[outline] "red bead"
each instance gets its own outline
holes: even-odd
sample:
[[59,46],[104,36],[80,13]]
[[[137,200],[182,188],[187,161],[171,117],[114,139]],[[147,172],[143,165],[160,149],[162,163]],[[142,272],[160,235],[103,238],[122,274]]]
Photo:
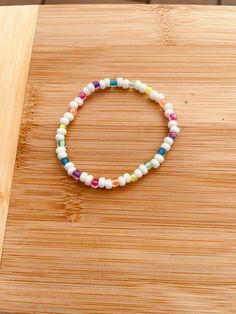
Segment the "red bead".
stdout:
[[177,117],[175,113],[173,113],[169,116],[170,118],[170,120],[177,120]]
[[96,178],[94,178],[91,183],[91,186],[94,188],[98,188],[98,184],[99,180]]
[[79,95],[79,96],[82,100],[86,99],[87,95],[83,92],[82,91]]

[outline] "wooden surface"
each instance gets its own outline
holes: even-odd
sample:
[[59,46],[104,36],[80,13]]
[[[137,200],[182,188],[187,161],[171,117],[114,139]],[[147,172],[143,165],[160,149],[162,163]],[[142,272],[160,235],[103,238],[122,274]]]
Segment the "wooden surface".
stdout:
[[1,62],[0,79],[0,132],[1,136],[0,155],[0,257],[2,252],[2,245],[4,236],[7,217],[9,199],[11,190],[12,178],[17,146],[23,106],[27,79],[35,27],[37,16],[38,7],[3,7],[0,11],[0,58]]
[[[13,181],[0,276],[0,313],[81,313],[85,314],[158,313],[236,313],[236,281],[236,198],[235,194],[236,154],[235,120],[236,78],[235,38],[236,28],[236,9],[230,7],[150,6],[134,5],[118,6],[85,6],[48,6],[40,8],[35,35]],[[67,107],[67,103],[87,82],[105,77],[118,76],[139,79],[164,92],[175,106],[182,132],[161,168],[126,188],[109,191],[93,190],[77,184],[67,177],[56,159],[54,135],[60,117]],[[113,176],[132,169],[140,163],[151,157],[166,132],[165,122],[157,106],[138,94],[114,90],[98,94],[88,100],[70,130],[68,144],[71,157],[80,167],[98,175]]]

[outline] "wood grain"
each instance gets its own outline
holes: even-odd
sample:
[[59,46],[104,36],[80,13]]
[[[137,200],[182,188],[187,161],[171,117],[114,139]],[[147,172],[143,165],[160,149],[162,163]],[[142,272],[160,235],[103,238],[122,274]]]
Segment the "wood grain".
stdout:
[[[235,313],[236,253],[236,207],[235,184],[236,165],[235,108],[236,88],[235,30],[236,9],[228,7],[219,9],[211,7],[137,5],[115,6],[62,6],[41,7],[38,20],[29,75],[15,169],[0,277],[0,311],[7,313],[59,313],[108,314],[205,313],[210,314]],[[136,183],[120,190],[106,191],[93,190],[77,184],[67,177],[55,157],[54,135],[60,115],[65,111],[68,102],[87,82],[104,77],[118,76],[139,79],[164,92],[175,106],[182,132],[162,167]],[[92,96],[81,110],[69,133],[68,148],[72,159],[81,167],[97,175],[114,176],[132,169],[141,162],[151,157],[167,130],[160,109],[144,97],[132,92],[113,90]]]
[[153,4],[185,4],[194,5],[216,5],[218,4],[218,0],[150,0],[150,3]]
[[143,3],[147,3],[147,1],[145,0],[71,0],[67,1],[63,0],[46,0],[45,3],[46,4],[128,4]]
[[23,7],[16,8],[0,7],[0,58],[1,62],[0,79],[0,132],[1,136],[0,155],[0,258],[2,251],[2,247],[5,230],[11,186],[20,126],[22,112],[30,59],[38,8],[39,7],[33,6],[31,8]]

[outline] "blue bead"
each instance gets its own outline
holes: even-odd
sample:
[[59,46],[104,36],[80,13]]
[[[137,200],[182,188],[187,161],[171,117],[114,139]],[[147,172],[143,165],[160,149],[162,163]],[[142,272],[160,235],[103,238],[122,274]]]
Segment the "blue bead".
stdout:
[[69,162],[68,158],[62,158],[61,161],[62,164],[65,165]]
[[162,155],[163,156],[166,152],[166,150],[162,147],[158,149],[158,154]]
[[117,80],[116,79],[112,79],[111,81],[110,79],[110,85],[113,86],[117,86]]

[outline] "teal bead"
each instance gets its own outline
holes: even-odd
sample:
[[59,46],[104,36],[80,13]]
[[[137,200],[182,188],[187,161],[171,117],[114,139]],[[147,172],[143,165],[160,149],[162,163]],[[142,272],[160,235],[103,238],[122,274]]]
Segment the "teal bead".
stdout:
[[61,161],[62,164],[65,165],[69,162],[69,159],[67,158],[62,158]]
[[117,86],[117,80],[116,79],[112,79],[111,81],[110,79],[110,85],[113,86]]
[[165,156],[166,151],[162,146],[160,149],[159,147],[158,154],[159,154],[163,156],[164,154]]

